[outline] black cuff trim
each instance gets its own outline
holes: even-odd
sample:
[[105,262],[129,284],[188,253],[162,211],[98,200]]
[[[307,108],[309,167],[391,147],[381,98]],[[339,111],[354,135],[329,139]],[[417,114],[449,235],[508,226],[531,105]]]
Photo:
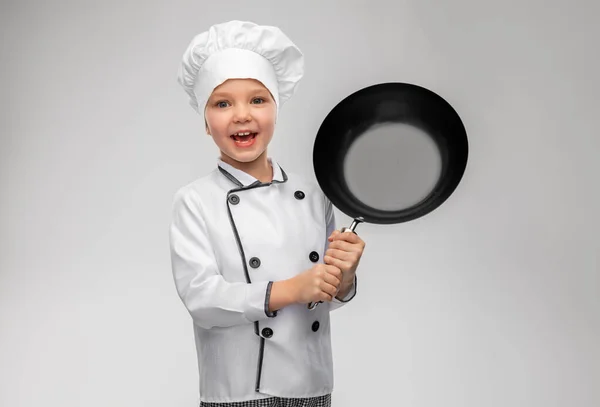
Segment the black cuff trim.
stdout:
[[273,317],[277,316],[277,311],[270,312],[269,309],[269,305],[271,290],[274,281],[270,281],[268,284],[265,297],[264,309],[267,316],[272,318]]

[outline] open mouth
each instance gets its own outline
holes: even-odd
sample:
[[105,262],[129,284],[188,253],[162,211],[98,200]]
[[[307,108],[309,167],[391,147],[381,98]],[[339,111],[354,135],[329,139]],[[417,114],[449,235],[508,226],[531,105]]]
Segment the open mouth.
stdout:
[[257,135],[257,133],[249,132],[242,132],[231,135],[231,137],[235,142],[237,145],[242,146],[248,146],[253,144],[255,139]]

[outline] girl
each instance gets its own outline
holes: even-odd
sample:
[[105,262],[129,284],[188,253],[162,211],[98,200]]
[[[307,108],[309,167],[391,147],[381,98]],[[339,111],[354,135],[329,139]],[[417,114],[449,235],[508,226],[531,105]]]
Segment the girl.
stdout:
[[[216,168],[208,174],[180,188],[174,196],[170,240],[172,269],[177,292],[192,318],[200,377],[200,405],[255,406],[330,406],[333,386],[333,372],[329,313],[350,301],[356,294],[356,272],[365,244],[356,234],[336,231],[332,204],[316,184],[283,169],[267,152],[280,106],[292,96],[303,73],[303,54],[277,27],[261,26],[248,22],[232,21],[212,26],[208,31],[194,37],[184,54],[178,80],[190,97],[190,104],[204,118],[206,131],[220,150]],[[318,301],[323,302],[315,308],[306,305]]]

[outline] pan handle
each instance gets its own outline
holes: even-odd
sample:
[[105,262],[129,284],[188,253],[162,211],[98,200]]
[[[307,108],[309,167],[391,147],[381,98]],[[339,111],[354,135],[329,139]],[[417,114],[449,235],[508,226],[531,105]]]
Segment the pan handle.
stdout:
[[[358,217],[354,219],[352,223],[349,228],[343,227],[341,230],[342,233],[347,232],[352,232],[356,234],[355,230],[359,223],[365,222],[363,217]],[[309,303],[307,307],[308,307],[309,310],[315,309],[318,304],[323,302],[324,301],[320,301],[318,302],[313,302]]]

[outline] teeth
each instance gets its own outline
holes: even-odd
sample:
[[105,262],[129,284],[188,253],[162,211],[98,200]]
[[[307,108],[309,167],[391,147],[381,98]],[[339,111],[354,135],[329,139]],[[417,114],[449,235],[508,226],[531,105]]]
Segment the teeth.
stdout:
[[234,136],[246,136],[252,134],[249,132],[246,132],[242,133],[235,133]]

